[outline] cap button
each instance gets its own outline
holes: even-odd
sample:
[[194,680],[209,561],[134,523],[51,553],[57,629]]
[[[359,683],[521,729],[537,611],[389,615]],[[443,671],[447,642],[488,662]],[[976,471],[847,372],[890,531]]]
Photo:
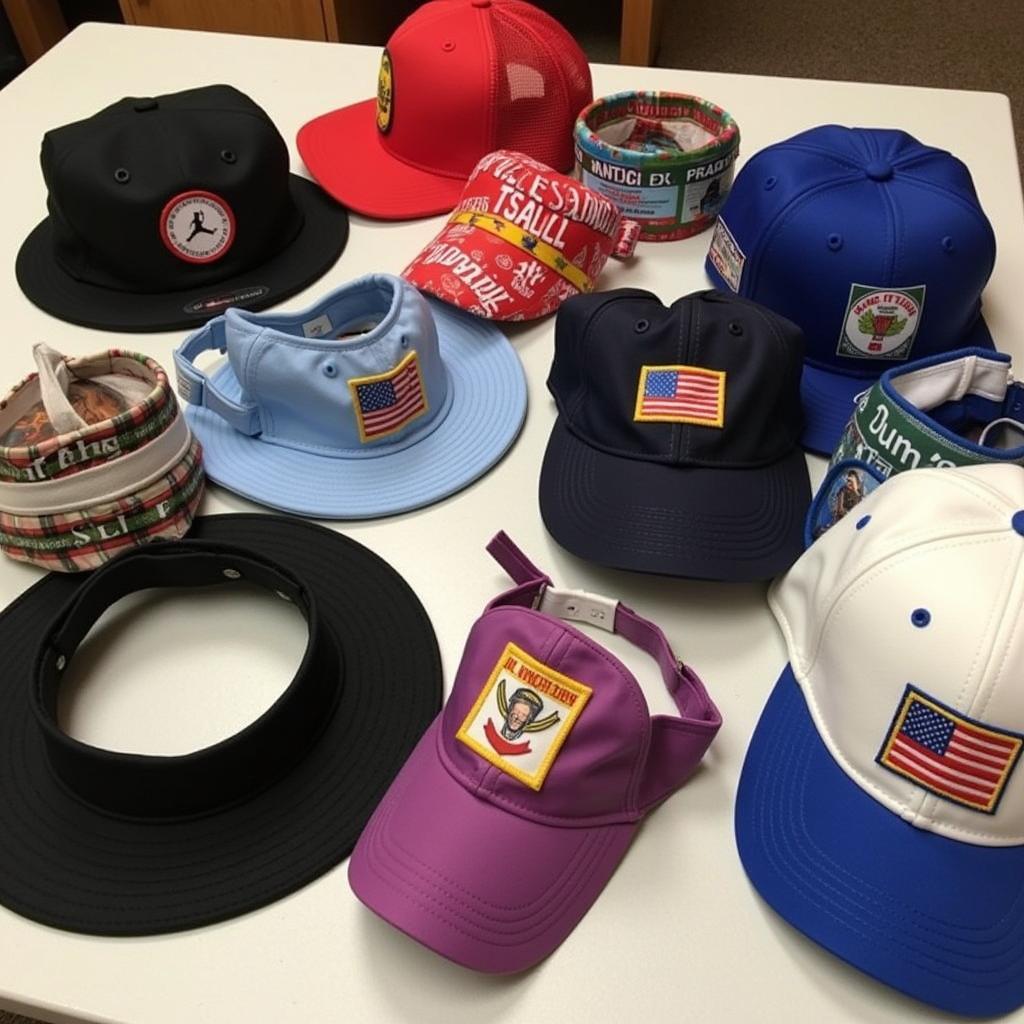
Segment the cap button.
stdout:
[[480,8],[486,8],[491,6],[491,0],[471,0],[472,6]]
[[1024,535],[1024,510],[1020,510],[1013,514],[1011,521],[1012,528],[1019,534]]
[[892,177],[894,172],[891,164],[883,160],[876,160],[869,163],[865,168],[865,173],[867,177],[875,181],[887,181]]
[[135,100],[134,104],[134,110],[137,112],[147,112],[158,108],[158,101],[153,98],[143,98]]

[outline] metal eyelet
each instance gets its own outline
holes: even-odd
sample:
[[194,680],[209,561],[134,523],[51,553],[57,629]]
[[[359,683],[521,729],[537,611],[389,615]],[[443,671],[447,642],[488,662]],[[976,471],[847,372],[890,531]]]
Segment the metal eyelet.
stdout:
[[741,324],[737,321],[734,320],[729,322],[728,327],[729,333],[735,336],[742,336],[744,332]]
[[323,364],[322,371],[325,376],[329,378],[335,378],[337,375],[337,366],[332,362]]
[[770,175],[765,179],[764,184],[764,189],[769,191],[773,189],[776,185],[778,180],[775,175]]
[[648,319],[642,318],[636,321],[634,325],[634,331],[637,333],[644,333],[649,329],[650,323]]
[[843,245],[843,239],[841,235],[837,233],[830,233],[827,238],[827,246],[832,251],[837,251],[841,249]]
[[951,236],[946,235],[941,240],[941,248],[947,253],[952,253],[955,249],[954,241]]
[[56,667],[58,671],[63,671],[66,666],[67,661],[65,655],[59,655],[56,661]]
[[113,176],[115,181],[120,184],[124,184],[129,182],[131,178],[130,171],[126,168],[120,167],[115,170]]
[[225,163],[232,164],[236,163],[237,157],[233,151],[228,149],[224,149],[220,151],[220,157]]

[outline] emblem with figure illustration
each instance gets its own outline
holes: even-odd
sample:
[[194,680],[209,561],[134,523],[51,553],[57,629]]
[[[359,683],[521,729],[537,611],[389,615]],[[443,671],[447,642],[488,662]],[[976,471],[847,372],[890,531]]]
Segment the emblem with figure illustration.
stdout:
[[513,643],[509,642],[457,734],[457,738],[494,766],[536,790],[540,789],[560,749],[592,693],[591,688],[543,664]]
[[838,348],[838,354],[863,358],[903,360],[908,358],[918,329],[925,297],[925,286],[898,288],[879,288],[858,284],[852,284]]

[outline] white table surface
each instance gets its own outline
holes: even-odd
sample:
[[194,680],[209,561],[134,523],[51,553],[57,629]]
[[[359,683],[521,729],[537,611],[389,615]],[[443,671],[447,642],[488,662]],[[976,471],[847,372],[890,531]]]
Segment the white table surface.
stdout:
[[[462,494],[422,511],[381,521],[336,525],[389,560],[420,594],[437,630],[449,688],[470,623],[506,580],[483,550],[488,537],[502,527],[559,583],[614,595],[662,624],[681,657],[698,669],[726,721],[700,772],[650,817],[600,899],[560,949],[533,972],[510,978],[481,976],[451,964],[393,930],[360,905],[347,887],[346,863],[277,904],[210,928],[153,938],[109,939],[62,933],[0,910],[0,1006],[57,1021],[77,1020],[162,1024],[244,1021],[570,1022],[575,1021],[924,1021],[937,1015],[846,967],[778,919],[749,888],[734,849],[731,811],[742,757],[763,702],[785,661],[784,648],[764,599],[765,588],[668,580],[593,568],[560,550],[543,531],[536,500],[537,473],[555,410],[544,385],[552,351],[554,318],[514,331],[513,340],[527,370],[531,404],[525,429],[511,453],[496,469]],[[153,95],[216,82],[232,83],[265,107],[292,148],[294,170],[302,170],[292,140],[305,119],[374,93],[379,52],[373,48],[85,24],[0,93],[4,146],[0,209],[1,389],[31,369],[30,344],[41,339],[71,355],[124,344],[148,353],[168,367],[181,334],[115,335],[67,325],[37,310],[19,292],[12,271],[20,242],[45,213],[38,153],[43,130],[87,116],[124,95]],[[305,635],[300,623],[268,598],[206,596],[197,601],[171,597],[119,606],[77,667],[77,682],[65,707],[71,732],[92,742],[157,753],[195,748],[230,733],[258,714],[291,677]],[[998,261],[984,300],[987,321],[999,346],[1024,361],[1024,336],[1012,318],[1024,274],[1024,215],[1008,100],[995,94],[606,66],[594,67],[595,93],[655,87],[697,93],[726,107],[742,128],[741,160],[770,143],[820,123],[900,127],[965,159],[998,238]],[[399,272],[442,222],[373,223],[356,215],[345,254],[325,277],[285,305],[297,308],[365,271]],[[709,235],[641,247],[633,266],[611,265],[600,284],[646,286],[667,301],[707,285],[701,269]],[[672,710],[656,673],[642,656],[613,639],[610,643],[640,677],[653,712]],[[1,560],[0,602],[6,604],[39,577],[38,570]],[[252,511],[256,507],[215,487],[206,497],[203,512]],[[824,462],[812,460],[815,482]]]

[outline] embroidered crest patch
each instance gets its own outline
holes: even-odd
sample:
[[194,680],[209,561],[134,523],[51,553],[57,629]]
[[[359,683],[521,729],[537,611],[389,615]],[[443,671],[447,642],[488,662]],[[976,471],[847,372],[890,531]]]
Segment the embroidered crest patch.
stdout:
[[923,788],[944,798],[984,813],[994,813],[1024,744],[1024,736],[967,718],[916,688],[908,684],[882,747],[876,759],[880,765],[909,779]]
[[213,262],[224,256],[233,244],[235,229],[234,215],[226,200],[208,191],[194,190],[173,196],[163,208],[160,220],[160,236],[165,245],[175,256],[187,262],[201,264]]
[[708,258],[733,293],[739,291],[745,259],[745,255],[734,238],[724,220],[720,216],[716,224],[708,254]]
[[634,421],[680,422],[721,428],[724,422],[726,372],[699,367],[682,365],[642,366],[640,374],[634,416]]
[[558,753],[592,693],[591,688],[548,667],[513,643],[508,643],[480,694],[457,733],[457,738],[493,765],[536,791],[540,790]]
[[389,52],[386,48],[382,54],[378,78],[376,123],[379,131],[383,134],[387,134],[391,126],[394,95],[394,81],[392,64]]
[[896,360],[908,359],[918,329],[925,296],[925,285],[902,288],[881,288],[853,283],[851,287],[837,352],[841,355],[862,358]]
[[395,368],[385,373],[350,379],[348,383],[352,396],[361,441],[366,442],[395,433],[426,412],[428,405],[415,350],[410,351]]

